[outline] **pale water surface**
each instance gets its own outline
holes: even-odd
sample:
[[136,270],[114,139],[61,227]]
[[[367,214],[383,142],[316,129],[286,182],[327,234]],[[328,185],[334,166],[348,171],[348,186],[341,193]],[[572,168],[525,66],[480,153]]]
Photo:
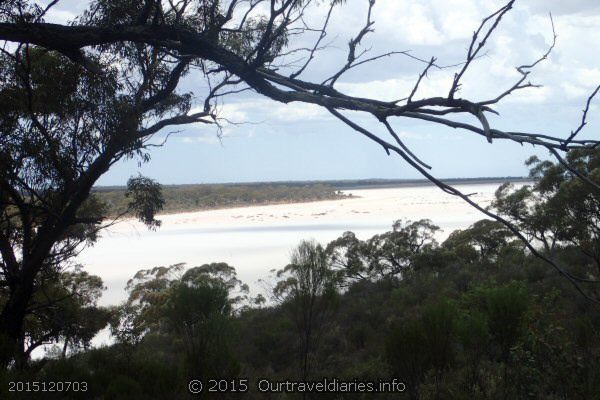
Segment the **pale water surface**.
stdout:
[[[262,291],[258,279],[267,277],[271,269],[284,267],[288,261],[291,250],[303,239],[314,239],[324,244],[338,237],[349,229],[362,239],[390,230],[393,222],[398,219],[418,220],[427,217],[444,230],[438,234],[438,240],[443,240],[453,230],[467,227],[484,216],[461,200],[445,193],[433,186],[410,187],[349,190],[356,198],[329,201],[261,206],[215,210],[161,216],[162,226],[158,231],[148,231],[143,225],[131,220],[124,221],[104,231],[96,246],[83,250],[78,259],[88,272],[101,276],[108,288],[101,300],[101,304],[116,304],[126,298],[125,284],[138,270],[184,262],[190,267],[212,262],[222,261],[236,267],[239,278],[250,286],[254,293]],[[485,206],[489,205],[498,184],[471,184],[457,187],[465,193],[476,193],[471,198]]]

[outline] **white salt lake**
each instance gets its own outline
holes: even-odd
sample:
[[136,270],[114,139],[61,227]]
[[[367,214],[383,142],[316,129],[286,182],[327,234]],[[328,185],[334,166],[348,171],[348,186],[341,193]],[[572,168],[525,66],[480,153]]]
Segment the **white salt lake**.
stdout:
[[[324,244],[338,237],[348,230],[355,232],[360,239],[366,239],[375,234],[390,230],[393,222],[400,219],[413,221],[428,218],[442,229],[436,238],[443,241],[453,230],[467,227],[485,216],[458,198],[447,194],[433,186],[404,187],[346,190],[345,194],[351,194],[356,197],[336,200],[302,203],[270,205],[202,211],[159,216],[163,224],[157,231],[149,231],[137,221],[125,220],[104,230],[95,245],[82,251],[77,260],[88,272],[102,277],[107,288],[99,303],[105,305],[118,303],[126,299],[125,284],[138,270],[184,262],[190,267],[212,262],[225,262],[235,267],[239,278],[250,286],[252,292],[262,291],[257,280],[268,277],[270,270],[281,268],[287,264],[292,249],[303,239],[313,239]],[[465,193],[475,193],[471,198],[483,206],[489,205],[499,184],[478,184],[458,185],[457,188]]]

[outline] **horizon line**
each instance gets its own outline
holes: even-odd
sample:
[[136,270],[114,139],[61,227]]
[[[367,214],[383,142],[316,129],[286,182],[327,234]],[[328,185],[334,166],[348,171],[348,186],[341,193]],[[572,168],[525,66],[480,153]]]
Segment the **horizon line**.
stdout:
[[[161,183],[162,186],[173,186],[226,185],[230,186],[237,185],[286,184],[316,184],[320,183],[337,184],[360,184],[367,185],[372,184],[417,183],[434,184],[430,180],[423,178],[350,178],[348,179],[301,179],[262,181],[245,181],[207,182],[185,183]],[[505,180],[531,180],[530,176],[494,176],[490,177],[462,177],[440,178],[441,182],[463,182],[480,181],[495,182]],[[108,185],[95,185],[92,187],[96,189],[117,188],[126,187],[126,184],[110,184]]]

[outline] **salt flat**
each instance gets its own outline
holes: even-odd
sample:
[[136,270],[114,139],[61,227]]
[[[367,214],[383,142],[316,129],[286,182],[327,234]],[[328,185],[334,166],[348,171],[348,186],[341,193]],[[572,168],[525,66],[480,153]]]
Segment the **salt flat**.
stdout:
[[[223,261],[235,266],[239,277],[255,291],[260,289],[257,279],[267,277],[271,269],[284,267],[288,261],[290,252],[302,239],[314,239],[324,244],[351,229],[361,239],[390,230],[393,222],[398,219],[418,220],[426,217],[444,230],[438,234],[438,240],[443,240],[453,230],[467,227],[484,216],[458,198],[451,196],[432,186],[362,189],[345,191],[357,197],[337,200],[303,203],[268,205],[192,212],[159,216],[163,226],[157,231],[149,231],[140,223],[129,218],[105,230],[96,245],[83,251],[78,258],[88,272],[101,276],[108,289],[101,300],[101,304],[115,304],[126,298],[124,287],[137,270],[184,262],[190,267],[205,263]],[[475,193],[471,198],[484,206],[489,205],[499,184],[463,184],[456,187],[466,193]]]

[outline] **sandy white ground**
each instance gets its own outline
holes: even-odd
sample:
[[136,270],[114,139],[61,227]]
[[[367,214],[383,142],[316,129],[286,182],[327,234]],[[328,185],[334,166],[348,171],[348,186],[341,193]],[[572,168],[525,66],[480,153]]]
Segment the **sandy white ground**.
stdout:
[[[184,230],[228,230],[292,226],[297,225],[349,224],[372,225],[384,220],[386,226],[391,224],[392,219],[407,218],[414,220],[421,218],[428,218],[453,228],[477,215],[477,211],[465,204],[462,200],[443,193],[439,189],[429,186],[420,187],[364,189],[346,191],[357,197],[347,199],[301,203],[270,205],[203,211],[164,215],[159,218],[163,223],[160,229],[161,233],[180,233]],[[492,184],[476,184],[459,187],[467,193],[477,193],[471,198],[487,206],[493,197],[493,193],[498,185]],[[135,234],[144,235],[145,226],[133,220],[126,220],[110,228],[111,234]]]

